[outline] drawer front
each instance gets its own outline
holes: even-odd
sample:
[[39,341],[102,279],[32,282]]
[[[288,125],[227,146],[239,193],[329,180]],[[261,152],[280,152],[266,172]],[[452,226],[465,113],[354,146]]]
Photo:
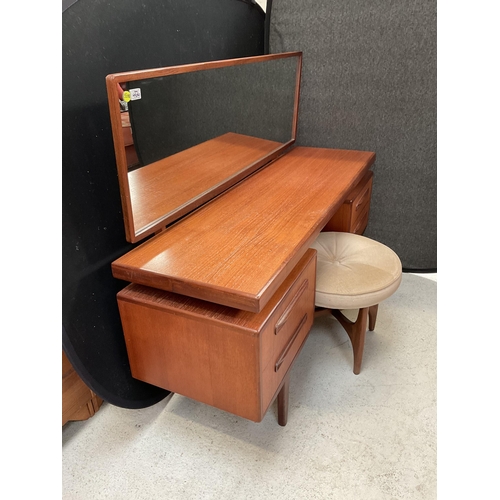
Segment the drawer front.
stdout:
[[367,184],[364,187],[359,194],[353,201],[351,209],[352,210],[351,217],[350,232],[357,234],[363,233],[367,225],[371,198],[373,178],[371,177]]
[[314,318],[315,277],[316,273],[316,259],[314,255],[292,286],[275,312],[269,324],[262,333],[262,365],[263,369],[262,384],[262,406],[264,414],[274,397],[277,390],[303,344],[311,328]]
[[371,196],[373,177],[371,177],[365,187],[361,191],[359,195],[353,200],[353,213],[357,214],[363,212],[366,207],[369,206]]
[[[282,358],[293,340],[300,331],[310,315],[308,306],[310,301],[311,279],[306,275],[302,275],[287,302],[286,306],[274,325],[273,339],[273,351],[276,358],[277,352],[281,354],[280,358]],[[277,364],[279,360],[275,360]]]
[[[311,313],[305,312],[297,325],[293,324],[293,328],[286,331],[287,335],[283,335],[283,340],[287,340],[281,351],[274,351],[279,354],[274,364],[274,371],[277,373],[281,371],[286,373],[287,368],[289,367],[294,357],[301,345],[300,339],[304,338],[308,331],[306,327],[310,326]],[[291,322],[290,326],[292,326]]]
[[355,223],[352,226],[351,232],[355,234],[363,234],[366,228],[368,223],[369,213],[369,206],[366,206],[364,212],[359,214],[359,215],[356,219]]

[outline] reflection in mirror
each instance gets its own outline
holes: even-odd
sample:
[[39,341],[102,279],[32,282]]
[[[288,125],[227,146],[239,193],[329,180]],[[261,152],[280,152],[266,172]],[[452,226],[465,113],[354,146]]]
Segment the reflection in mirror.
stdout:
[[270,55],[110,75],[107,79],[108,93],[127,237],[133,243],[158,230],[209,200],[282,153],[295,139],[301,59],[300,53]]

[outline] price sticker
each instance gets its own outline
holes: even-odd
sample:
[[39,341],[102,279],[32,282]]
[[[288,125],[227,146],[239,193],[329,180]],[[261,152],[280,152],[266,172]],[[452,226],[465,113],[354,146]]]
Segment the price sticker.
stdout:
[[130,100],[132,100],[132,101],[141,99],[141,89],[139,88],[133,88],[135,89],[130,89]]

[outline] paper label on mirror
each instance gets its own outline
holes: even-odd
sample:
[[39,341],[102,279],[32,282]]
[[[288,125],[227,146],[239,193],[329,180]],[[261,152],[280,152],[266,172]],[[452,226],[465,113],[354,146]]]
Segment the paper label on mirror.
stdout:
[[132,101],[141,99],[141,89],[139,88],[134,88],[136,89],[131,89],[129,90],[130,94],[130,100],[132,100]]

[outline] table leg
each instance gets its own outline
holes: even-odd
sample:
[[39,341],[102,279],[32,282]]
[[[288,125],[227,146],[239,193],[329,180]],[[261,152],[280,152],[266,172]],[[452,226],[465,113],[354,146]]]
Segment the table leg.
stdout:
[[283,380],[283,384],[279,392],[277,397],[278,407],[278,422],[280,426],[285,426],[287,423],[288,414],[289,396],[290,370]]

